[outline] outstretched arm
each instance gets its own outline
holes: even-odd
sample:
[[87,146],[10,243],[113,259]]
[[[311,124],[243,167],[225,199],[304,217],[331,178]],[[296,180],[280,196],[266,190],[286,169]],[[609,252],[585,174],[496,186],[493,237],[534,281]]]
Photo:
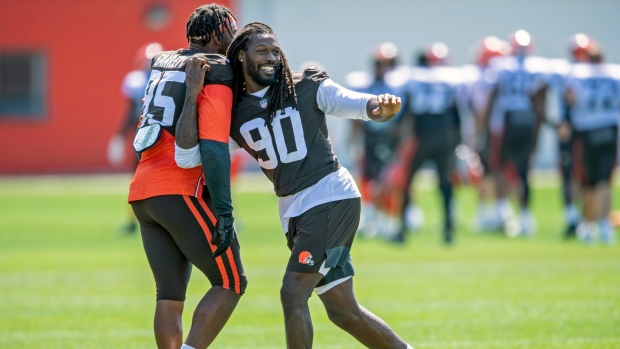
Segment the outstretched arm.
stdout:
[[326,114],[349,119],[355,119],[372,120],[378,122],[384,122],[389,120],[400,111],[401,105],[401,98],[390,94],[384,94],[376,96],[370,94],[355,92],[347,89],[334,82],[329,78],[320,84],[317,94],[317,102],[319,109]]

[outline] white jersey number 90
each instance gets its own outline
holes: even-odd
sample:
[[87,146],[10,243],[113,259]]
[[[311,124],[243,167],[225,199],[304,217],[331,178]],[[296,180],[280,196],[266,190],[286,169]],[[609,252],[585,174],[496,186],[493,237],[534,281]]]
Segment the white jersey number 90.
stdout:
[[[258,118],[248,121],[241,126],[240,132],[246,142],[250,148],[258,152],[264,151],[265,157],[259,156],[258,161],[259,165],[265,169],[274,169],[278,166],[279,162],[286,163],[291,163],[303,159],[307,154],[307,148],[305,142],[303,128],[300,115],[298,111],[291,108],[286,108],[283,116],[278,110],[272,124],[273,139],[264,119]],[[250,132],[254,130],[258,132],[260,139],[255,142]],[[291,148],[287,147],[287,140]],[[279,158],[276,154],[276,148]],[[292,145],[294,141],[294,148]]]

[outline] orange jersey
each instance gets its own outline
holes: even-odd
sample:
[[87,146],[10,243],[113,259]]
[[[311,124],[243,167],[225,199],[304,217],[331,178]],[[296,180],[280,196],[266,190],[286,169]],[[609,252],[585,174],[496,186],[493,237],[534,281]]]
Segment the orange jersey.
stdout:
[[[204,180],[201,166],[188,169],[177,167],[175,160],[175,137],[167,131],[163,130],[160,138],[154,146],[142,152],[140,161],[130,185],[128,202],[130,202],[162,195],[186,195],[198,197],[202,195]],[[204,86],[198,98],[197,104],[198,130],[200,139],[208,139],[228,143],[231,121],[232,99],[232,90],[227,86],[219,84],[210,84]]]

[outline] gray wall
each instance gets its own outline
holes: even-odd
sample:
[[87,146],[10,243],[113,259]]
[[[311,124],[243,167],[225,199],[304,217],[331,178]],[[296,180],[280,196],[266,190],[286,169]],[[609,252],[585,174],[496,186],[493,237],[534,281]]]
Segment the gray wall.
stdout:
[[[524,29],[530,32],[534,41],[535,54],[547,57],[562,58],[567,56],[567,44],[570,36],[580,31],[590,35],[601,44],[610,63],[620,61],[620,0],[522,0],[518,1],[486,0],[385,0],[381,1],[355,0],[240,0],[237,12],[241,25],[254,21],[263,21],[273,28],[292,67],[298,69],[304,61],[318,61],[335,81],[341,83],[348,71],[370,69],[370,56],[374,47],[383,41],[392,41],[400,48],[400,64],[412,64],[414,53],[436,41],[444,41],[451,50],[452,62],[459,65],[470,63],[469,50],[477,40],[488,35],[495,35],[505,40],[510,33],[518,29]],[[547,131],[541,141],[536,161],[537,165],[550,166],[554,161],[554,144],[552,132]]]
[[566,45],[570,36],[578,32],[583,32],[591,36],[601,43],[609,61],[620,61],[620,0],[522,0],[518,1],[486,0],[385,0],[379,1],[355,0],[240,0],[237,12],[242,25],[254,21],[262,21],[272,26],[293,68],[305,61],[311,60],[320,62],[336,82],[342,82],[344,75],[351,70],[368,69],[370,65],[369,56],[375,46],[384,41],[393,41],[400,48],[401,64],[410,64],[415,51],[437,41],[444,41],[452,51],[454,64],[469,64],[469,49],[479,39],[487,35],[494,35],[506,39],[509,33],[518,29],[528,30],[533,37],[536,54],[548,57],[566,57]]

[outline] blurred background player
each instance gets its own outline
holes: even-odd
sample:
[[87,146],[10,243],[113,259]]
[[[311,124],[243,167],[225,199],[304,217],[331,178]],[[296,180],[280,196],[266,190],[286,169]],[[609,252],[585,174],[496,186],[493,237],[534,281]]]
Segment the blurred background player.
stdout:
[[574,63],[566,82],[565,102],[569,110],[569,121],[564,121],[561,127],[574,131],[573,169],[582,186],[583,204],[583,218],[576,230],[577,237],[583,242],[591,242],[598,237],[602,243],[610,244],[616,241],[615,232],[609,220],[611,200],[610,180],[616,161],[617,149],[618,124],[620,117],[620,66],[603,63],[603,55],[599,46],[592,41],[586,49],[590,61]]
[[476,151],[482,172],[482,177],[478,185],[478,204],[476,222],[476,229],[480,231],[490,231],[502,229],[503,224],[498,211],[497,193],[495,181],[490,171],[488,161],[489,131],[485,121],[485,117],[489,103],[489,99],[493,90],[493,81],[494,77],[489,67],[490,60],[496,57],[509,55],[510,47],[508,43],[494,36],[488,36],[479,41],[472,51],[472,55],[476,65],[473,70],[474,80],[467,88],[467,96],[469,108],[473,114],[475,125],[475,139],[471,145]]
[[[409,188],[416,173],[427,160],[432,161],[436,167],[443,204],[444,219],[443,224],[443,243],[450,244],[453,240],[454,219],[453,214],[453,189],[451,181],[451,176],[454,165],[456,146],[461,142],[460,117],[459,105],[464,102],[464,91],[459,68],[446,66],[449,55],[448,47],[443,43],[435,43],[426,51],[426,60],[428,67],[413,68],[405,87],[408,102],[402,122],[403,126],[409,133],[408,141],[404,142],[399,154],[409,154],[401,160],[405,170],[404,188],[402,192],[404,199],[401,208],[401,219],[405,219],[405,209],[409,201]],[[405,229],[402,229],[396,241],[404,241]]]
[[[556,79],[558,86],[554,89],[558,92],[554,95],[560,95],[559,101],[559,109],[561,110],[560,121],[557,128],[558,133],[559,161],[562,183],[562,194],[564,206],[566,226],[564,237],[568,239],[575,236],[576,229],[581,217],[578,208],[573,201],[578,197],[579,185],[572,174],[573,160],[573,142],[574,138],[570,128],[571,127],[570,108],[564,103],[565,83],[571,66],[567,66],[566,70],[562,67],[561,74],[556,74],[560,77]],[[569,45],[569,52],[572,63],[588,63],[590,60],[588,50],[594,41],[588,36],[582,33],[578,33],[571,38]],[[550,82],[550,86],[553,86],[553,82]],[[558,66],[557,62],[554,66]]]
[[[382,123],[371,123],[359,122],[353,123],[351,140],[362,139],[362,154],[358,158],[361,170],[359,174],[361,178],[362,208],[360,231],[364,236],[371,237],[378,233],[389,234],[398,230],[400,221],[389,198],[381,194],[382,177],[387,166],[395,161],[395,151],[399,141],[398,122],[400,112],[390,122]],[[354,91],[377,95],[386,93],[398,95],[395,84],[390,82],[385,79],[387,73],[397,68],[398,48],[394,43],[387,42],[380,45],[375,49],[373,57],[373,73],[363,72],[350,72],[345,79],[347,87]]]
[[[119,166],[125,159],[127,152],[130,152],[131,172],[134,172],[138,164],[138,158],[130,147],[138,124],[143,103],[142,102],[149,77],[151,60],[155,55],[163,51],[162,44],[155,42],[151,42],[140,47],[134,56],[133,63],[134,70],[127,73],[122,83],[121,90],[127,102],[127,108],[121,125],[118,131],[111,139],[108,148],[108,161],[115,166]],[[128,215],[127,222],[122,225],[121,229],[121,233],[126,234],[132,234],[137,232],[137,221],[133,212],[130,207]]]
[[[489,103],[489,107],[485,123],[490,131],[489,158],[489,165],[497,183],[499,213],[504,223],[504,229],[509,236],[533,234],[535,228],[535,222],[530,209],[530,190],[528,175],[531,156],[536,147],[536,143],[541,122],[545,117],[546,86],[543,77],[546,62],[543,58],[529,57],[532,47],[532,40],[530,34],[523,30],[518,30],[510,36],[511,55],[494,59],[490,64],[496,79]],[[507,198],[510,191],[516,192],[520,210],[517,223],[511,220],[512,210]]]

